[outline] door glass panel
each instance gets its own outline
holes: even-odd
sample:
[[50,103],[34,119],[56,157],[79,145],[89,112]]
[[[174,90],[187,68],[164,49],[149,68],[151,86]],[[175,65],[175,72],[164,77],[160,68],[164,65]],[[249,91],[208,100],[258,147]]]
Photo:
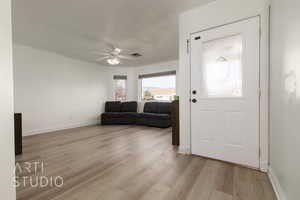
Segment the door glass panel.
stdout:
[[202,76],[203,83],[202,88],[202,97],[207,98],[239,98],[243,96],[242,63],[242,58],[243,42],[242,35],[236,35],[228,37],[209,41],[203,43],[203,60],[202,71],[203,77]]

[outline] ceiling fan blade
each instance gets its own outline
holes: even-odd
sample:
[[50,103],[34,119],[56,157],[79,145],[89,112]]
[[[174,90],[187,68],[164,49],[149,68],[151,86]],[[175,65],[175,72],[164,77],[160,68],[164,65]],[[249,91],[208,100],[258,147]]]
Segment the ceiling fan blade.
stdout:
[[100,58],[94,60],[96,61],[99,62],[97,61],[102,61],[106,59],[110,58],[110,56],[107,56]]
[[125,55],[118,55],[119,58],[127,60],[133,60],[136,58],[132,56],[127,55],[129,56]]
[[121,53],[121,51],[122,53],[124,49],[122,48],[117,44],[116,43],[104,42],[105,46],[106,46],[108,47],[110,52],[115,55],[117,55]]
[[109,48],[109,51],[114,51],[115,48],[117,48],[116,45],[113,44],[108,42],[103,43],[105,44],[105,46]]
[[90,52],[96,55],[110,56],[109,55],[111,54],[109,52],[105,52],[95,51]]

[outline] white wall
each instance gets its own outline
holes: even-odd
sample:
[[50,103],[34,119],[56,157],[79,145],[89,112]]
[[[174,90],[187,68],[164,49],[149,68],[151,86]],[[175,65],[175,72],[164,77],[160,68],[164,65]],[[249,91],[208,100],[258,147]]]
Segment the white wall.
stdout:
[[14,47],[14,69],[15,99],[15,112],[19,112],[23,113],[23,135],[27,135],[68,128],[81,126],[99,123],[99,116],[103,109],[104,103],[107,99],[108,95],[109,81],[109,68],[69,58],[47,51],[16,44]]
[[187,53],[187,39],[189,39],[191,34],[199,31],[233,22],[247,18],[259,15],[261,16],[261,26],[262,30],[261,47],[261,61],[260,59],[261,69],[260,74],[261,81],[260,85],[262,90],[261,102],[261,114],[260,119],[261,125],[260,132],[262,133],[260,138],[261,146],[261,170],[266,171],[268,166],[268,93],[268,34],[268,12],[269,0],[253,0],[249,1],[233,0],[218,0],[206,5],[184,13],[180,17],[180,45],[179,74],[179,85],[180,107],[180,142],[181,140],[180,151],[183,153],[190,153],[191,149],[190,148],[190,101],[189,103],[190,95],[190,67],[189,56]]
[[139,75],[155,73],[170,71],[177,71],[178,69],[178,60],[175,60],[171,61],[165,62],[150,64],[152,65],[148,65],[137,67],[136,66],[135,71],[138,77],[138,75]]
[[270,114],[271,120],[270,124],[271,144],[271,172],[278,184],[276,187],[280,194],[282,199],[297,200],[300,196],[300,175],[299,171],[300,167],[300,150],[299,146],[300,142],[300,58],[300,11],[299,13],[300,4],[300,0],[272,0],[271,15],[271,83]]
[[14,152],[14,147],[13,114],[13,77],[12,54],[12,49],[11,16],[11,0],[1,0],[0,3],[0,98],[0,155],[0,189],[1,199],[10,200],[16,199],[15,189],[13,186]]

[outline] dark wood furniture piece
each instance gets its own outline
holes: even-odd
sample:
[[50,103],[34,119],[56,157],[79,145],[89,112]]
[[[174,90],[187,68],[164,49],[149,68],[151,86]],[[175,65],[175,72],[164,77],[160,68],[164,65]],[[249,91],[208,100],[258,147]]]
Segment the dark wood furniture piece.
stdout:
[[20,113],[15,113],[14,115],[14,119],[15,135],[15,154],[18,155],[22,154],[22,114]]
[[173,101],[172,116],[172,144],[176,146],[179,146],[180,142],[179,123],[179,102],[180,101],[177,100]]

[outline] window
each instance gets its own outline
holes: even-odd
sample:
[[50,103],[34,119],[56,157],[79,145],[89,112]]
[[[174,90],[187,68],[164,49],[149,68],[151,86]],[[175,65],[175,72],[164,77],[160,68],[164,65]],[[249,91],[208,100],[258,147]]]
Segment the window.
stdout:
[[115,75],[113,79],[114,79],[114,92],[115,100],[118,101],[126,100],[127,98],[127,94],[126,90],[127,90],[126,88],[127,76],[123,76]]
[[153,74],[140,75],[139,78],[141,81],[142,95],[142,100],[149,101],[153,100],[162,101],[170,101],[174,100],[174,96],[176,95],[176,74],[175,70],[170,72],[166,72]]
[[243,96],[242,83],[242,58],[243,40],[241,35],[238,35],[210,41],[204,43],[203,50],[203,73],[204,87],[203,96],[213,98],[238,98]]

